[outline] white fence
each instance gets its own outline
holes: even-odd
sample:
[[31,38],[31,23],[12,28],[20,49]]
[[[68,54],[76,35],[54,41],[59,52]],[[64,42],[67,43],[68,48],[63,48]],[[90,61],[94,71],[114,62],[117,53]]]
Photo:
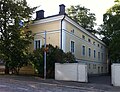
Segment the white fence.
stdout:
[[87,71],[87,65],[78,63],[66,63],[62,64],[58,63],[55,63],[55,79],[58,80],[62,80],[75,81],[84,82],[88,82]]
[[111,76],[113,86],[120,86],[120,64],[112,64],[111,68],[112,70],[112,78]]

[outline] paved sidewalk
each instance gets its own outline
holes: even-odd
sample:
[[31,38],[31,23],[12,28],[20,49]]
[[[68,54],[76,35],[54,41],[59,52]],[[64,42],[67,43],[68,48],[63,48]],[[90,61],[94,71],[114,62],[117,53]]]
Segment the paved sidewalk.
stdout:
[[[0,84],[3,86],[1,83],[7,82],[6,83],[12,82],[17,84],[19,82],[23,83],[27,83],[36,84],[36,83],[42,85],[50,86],[51,88],[51,86],[54,87],[52,86],[57,87],[62,87],[67,88],[67,90],[71,89],[84,90],[89,90],[87,91],[78,91],[81,92],[120,92],[120,87],[114,87],[109,84],[99,83],[95,83],[95,80],[99,78],[97,77],[93,77],[94,82],[92,84],[92,81],[88,83],[73,82],[71,81],[72,82],[66,81],[60,81],[52,79],[47,79],[45,80],[41,78],[33,76],[23,76],[7,75],[0,75]],[[103,80],[105,80],[107,78],[109,78],[109,76],[102,76],[101,79],[99,81],[103,79],[102,78],[104,78]],[[1,91],[4,92],[8,92],[6,91]],[[68,92],[70,91],[66,91],[64,92]],[[27,92],[29,91],[24,91]],[[44,91],[47,92],[49,91]],[[58,91],[53,91],[56,92]],[[51,90],[50,92],[52,92]],[[60,92],[62,92],[61,90]],[[71,90],[70,92],[72,92]],[[93,91],[90,91],[91,90]]]

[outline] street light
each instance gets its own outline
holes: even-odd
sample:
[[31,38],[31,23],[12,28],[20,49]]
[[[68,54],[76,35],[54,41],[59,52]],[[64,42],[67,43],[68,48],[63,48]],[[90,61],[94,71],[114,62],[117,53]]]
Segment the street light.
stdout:
[[[46,50],[44,50],[44,79],[46,79]],[[45,34],[44,37],[45,35],[44,39],[45,41],[44,45],[44,49],[46,49],[46,30],[44,34]]]
[[[44,33],[44,37],[40,35],[44,40],[44,79],[46,79],[46,30]],[[37,33],[36,32],[36,34],[37,34]]]

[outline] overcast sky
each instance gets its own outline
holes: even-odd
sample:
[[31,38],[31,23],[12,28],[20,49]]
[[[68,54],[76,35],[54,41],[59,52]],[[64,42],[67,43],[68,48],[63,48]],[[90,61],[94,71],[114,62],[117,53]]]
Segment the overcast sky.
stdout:
[[81,4],[79,5],[84,6],[89,9],[90,9],[91,12],[96,14],[97,21],[96,21],[98,25],[102,23],[103,17],[102,17],[103,15],[106,11],[108,9],[112,6],[114,5],[114,0],[27,0],[28,4],[33,7],[34,6],[40,6],[37,10],[43,9],[45,12],[45,16],[49,16],[51,15],[58,14],[59,10],[59,6],[60,4],[64,4],[66,7],[67,8],[71,6],[69,5],[76,5]]

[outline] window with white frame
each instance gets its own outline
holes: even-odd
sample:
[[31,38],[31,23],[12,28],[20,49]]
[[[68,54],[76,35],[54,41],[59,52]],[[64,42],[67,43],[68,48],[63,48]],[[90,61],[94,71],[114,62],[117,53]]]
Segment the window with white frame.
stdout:
[[34,40],[34,48],[35,50],[41,48],[41,40]]
[[85,39],[85,37],[86,36],[82,35],[82,39]]
[[98,59],[100,59],[100,52],[98,52]]
[[73,41],[71,41],[71,53],[74,53],[75,51],[75,42]]
[[103,53],[101,53],[101,58],[103,61]]
[[90,58],[91,55],[91,48],[88,48],[88,54]]
[[74,33],[74,29],[73,30],[72,28],[71,33]]
[[94,50],[94,58],[96,58],[96,50]]
[[91,39],[88,38],[88,42],[91,42]]
[[92,43],[95,45],[95,42]]
[[82,55],[85,56],[85,46],[83,44],[82,49]]

